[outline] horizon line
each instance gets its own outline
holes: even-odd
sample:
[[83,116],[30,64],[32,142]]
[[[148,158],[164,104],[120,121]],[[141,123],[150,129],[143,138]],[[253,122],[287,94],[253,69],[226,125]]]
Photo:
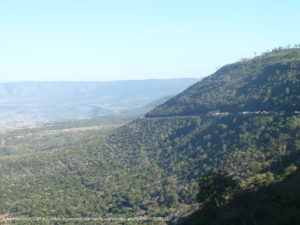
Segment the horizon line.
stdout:
[[93,82],[91,83],[100,82],[109,82],[128,81],[138,81],[157,80],[173,80],[188,79],[192,79],[199,80],[205,77],[180,77],[178,78],[155,78],[137,79],[133,79],[115,80],[43,80],[45,81],[40,80],[36,80],[12,81],[0,81],[0,84],[11,83],[44,83],[48,82],[49,83],[51,82],[56,83],[60,82],[71,83],[75,83],[80,82],[84,83]]

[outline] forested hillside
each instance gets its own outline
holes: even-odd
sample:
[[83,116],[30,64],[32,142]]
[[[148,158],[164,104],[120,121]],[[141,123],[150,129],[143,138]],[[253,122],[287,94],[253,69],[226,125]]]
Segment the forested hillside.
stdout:
[[276,182],[286,168],[297,162],[298,154],[300,150],[300,120],[299,109],[300,49],[287,49],[273,52],[245,61],[225,66],[212,75],[152,111],[142,118],[137,119],[100,137],[92,136],[89,140],[52,151],[40,151],[20,157],[15,155],[0,157],[0,193],[0,211],[2,215],[40,217],[91,217],[168,216],[176,219],[186,212],[198,209],[195,205],[199,179],[213,169],[221,170],[234,177],[243,186],[252,186],[255,190],[262,184]]
[[[214,208],[206,206],[189,216],[180,220],[181,221],[175,224],[186,225],[220,225],[227,224],[238,225],[242,224],[249,225],[255,224],[272,225],[276,225],[299,224],[300,222],[299,210],[300,206],[300,177],[299,168],[295,173],[296,165],[291,165],[284,170],[283,175],[283,180],[272,183],[273,182],[267,179],[273,179],[275,178],[269,175],[264,178],[260,177],[261,187],[255,191],[249,191],[245,190],[239,193],[236,193],[231,201],[227,204]],[[286,177],[289,172],[293,173]],[[299,154],[295,157],[300,158]],[[299,159],[297,164],[299,167]]]
[[182,93],[168,101],[164,104],[148,113],[146,117],[151,117],[171,115],[182,115],[205,114],[209,112],[219,111],[224,112],[263,111],[290,111],[299,110],[300,106],[300,86],[299,81],[300,59],[300,53],[299,49],[289,49],[285,50],[276,50],[257,57],[232,64],[224,66],[215,73],[192,86]]

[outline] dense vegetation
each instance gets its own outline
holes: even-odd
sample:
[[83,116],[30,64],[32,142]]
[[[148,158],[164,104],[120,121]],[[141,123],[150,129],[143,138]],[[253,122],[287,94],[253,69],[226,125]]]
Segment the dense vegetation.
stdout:
[[[300,151],[300,115],[295,111],[300,109],[298,98],[300,71],[298,66],[300,61],[300,49],[290,49],[272,52],[256,58],[226,66],[207,78],[148,114],[114,130],[106,133],[92,133],[96,131],[81,131],[78,135],[82,137],[78,141],[50,151],[39,147],[27,154],[16,154],[3,150],[7,140],[2,147],[0,161],[0,214],[12,216],[71,217],[78,217],[159,216],[168,216],[175,219],[186,212],[197,210],[198,180],[213,169],[222,171],[237,180],[242,188],[249,190],[256,190],[261,186],[279,181],[283,171],[295,163]],[[245,111],[257,111],[267,110],[269,113],[239,113]],[[228,114],[212,114],[216,112],[232,112]],[[271,90],[267,99],[265,89]],[[32,136],[28,136],[27,142],[32,142]],[[55,137],[50,143],[56,142]],[[70,136],[70,142],[75,141]]]
[[156,108],[146,115],[148,117],[153,117],[171,115],[185,115],[204,114],[215,111],[228,112],[257,111],[290,111],[299,110],[300,106],[300,85],[299,81],[300,77],[300,49],[275,50],[253,59],[247,60],[224,66],[214,74],[197,83],[161,106]]
[[[206,205],[199,210],[188,217],[181,220],[178,224],[183,225],[199,225],[203,224],[208,225],[220,225],[227,224],[238,225],[242,224],[247,225],[257,224],[268,225],[291,225],[300,223],[299,209],[300,207],[300,175],[299,170],[297,172],[290,175],[282,181],[266,185],[255,191],[244,191],[237,193],[229,203],[222,206],[213,208]],[[292,168],[292,173],[296,168],[296,166],[291,166],[286,169],[285,173],[288,173]]]

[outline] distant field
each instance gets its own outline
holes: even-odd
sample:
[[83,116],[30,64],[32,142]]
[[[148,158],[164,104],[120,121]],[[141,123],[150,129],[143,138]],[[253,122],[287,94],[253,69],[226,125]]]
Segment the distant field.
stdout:
[[96,139],[108,133],[112,130],[136,118],[136,116],[112,116],[108,117],[98,117],[91,119],[71,120],[40,125],[29,126],[21,128],[16,128],[3,131],[0,131],[0,157],[7,157],[26,154],[31,154],[37,152],[42,152],[56,150],[66,148],[64,147],[75,145],[82,142],[88,142],[88,140]]

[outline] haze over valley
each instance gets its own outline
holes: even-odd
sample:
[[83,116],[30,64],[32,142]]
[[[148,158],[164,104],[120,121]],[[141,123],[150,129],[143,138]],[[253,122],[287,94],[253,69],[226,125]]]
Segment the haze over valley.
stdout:
[[85,118],[90,118],[98,116],[102,116],[126,114],[133,114],[138,115],[143,113],[162,103],[176,94],[183,90],[197,81],[199,79],[187,78],[182,79],[148,80],[100,82],[29,82],[7,83],[0,83],[0,129],[32,125],[68,119]]

